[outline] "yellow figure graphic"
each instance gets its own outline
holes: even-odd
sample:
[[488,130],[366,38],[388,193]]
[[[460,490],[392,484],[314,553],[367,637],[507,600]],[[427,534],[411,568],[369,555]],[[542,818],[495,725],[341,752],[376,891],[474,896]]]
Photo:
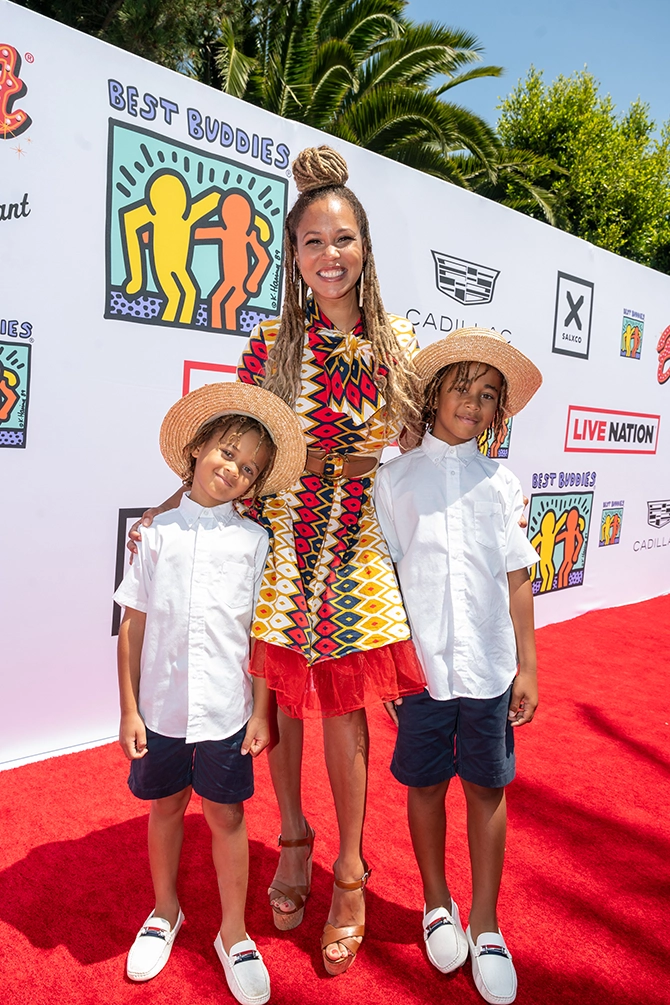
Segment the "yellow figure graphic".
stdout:
[[608,544],[610,543],[612,537],[611,532],[613,520],[613,514],[607,513],[602,523],[600,537],[602,541]]
[[4,421],[8,420],[15,405],[19,398],[18,394],[13,390],[19,385],[19,376],[13,371],[3,366],[0,370],[0,421]]
[[156,282],[167,299],[161,315],[162,321],[173,322],[177,317],[180,324],[191,324],[193,317],[197,294],[196,286],[190,272],[191,240],[195,225],[213,211],[220,201],[221,193],[215,190],[192,201],[185,180],[169,170],[155,174],[149,181],[146,190],[146,202],[122,211],[122,228],[124,236],[129,277],[125,286],[125,293],[131,297],[147,287],[140,241],[150,244]]
[[[555,567],[553,558],[557,535],[565,524],[567,513],[563,513],[557,521],[555,511],[549,509],[542,518],[539,531],[531,540],[532,547],[538,551],[540,576],[542,581],[540,589],[541,593],[550,591],[552,586],[555,573]],[[536,579],[536,570],[534,566],[531,575],[531,579]]]
[[[226,330],[233,331],[237,330],[237,311],[247,301],[248,297],[257,294],[261,283],[271,264],[271,258],[264,244],[270,241],[271,233],[268,223],[261,216],[254,216],[254,208],[247,196],[239,192],[232,192],[223,199],[220,209],[221,224],[196,228],[195,235],[196,241],[217,241],[220,246],[220,259],[221,281],[212,294],[210,300],[210,325],[215,328],[222,328],[222,305],[224,305]],[[250,272],[250,253],[257,260]]]

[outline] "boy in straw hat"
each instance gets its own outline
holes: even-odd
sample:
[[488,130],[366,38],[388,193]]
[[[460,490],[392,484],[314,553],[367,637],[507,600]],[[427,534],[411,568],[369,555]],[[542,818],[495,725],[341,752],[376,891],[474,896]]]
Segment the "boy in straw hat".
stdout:
[[[518,525],[524,504],[520,482],[508,469],[479,453],[476,439],[491,426],[497,435],[506,416],[520,412],[541,384],[541,375],[534,365],[495,331],[468,327],[420,351],[414,363],[424,386],[421,445],[383,466],[374,485],[377,513],[395,563],[419,658],[427,678],[427,690],[394,703],[399,729],[391,770],[398,780],[408,786],[408,814],[412,839],[424,886],[424,937],[429,961],[444,974],[461,967],[470,952],[475,985],[487,1001],[501,1005],[515,1000],[517,983],[511,956],[499,931],[496,910],[504,856],[506,824],[505,788],[515,774],[513,728],[532,720],[538,702],[531,585],[527,569],[538,557]],[[463,929],[445,877],[446,791],[453,775],[459,774],[466,798],[473,895],[467,932]]]
[[214,944],[234,998],[246,1005],[260,1005],[270,998],[269,976],[254,942],[247,936],[244,917],[248,875],[248,848],[243,802],[253,794],[253,759],[269,744],[268,694],[264,679],[248,675],[250,625],[268,551],[268,532],[236,512],[232,501],[246,495],[280,492],[294,482],[305,466],[304,439],[297,418],[283,401],[259,387],[232,383],[208,385],[185,396],[170,409],[163,422],[160,437],[162,456],[188,487],[178,508],[157,516],[149,528],[142,527],[137,556],[114,597],[126,609],[119,635],[118,657],[121,706],[120,744],[131,762],[129,785],[135,796],[152,802],[149,820],[149,853],[156,905],[136,937],[127,959],[127,975],[133,981],[147,981],[163,970],[184,919],[177,893],[177,875],[183,832],[183,817],[193,789],[202,797],[203,812],[212,833],[212,851],[221,895],[222,923]]

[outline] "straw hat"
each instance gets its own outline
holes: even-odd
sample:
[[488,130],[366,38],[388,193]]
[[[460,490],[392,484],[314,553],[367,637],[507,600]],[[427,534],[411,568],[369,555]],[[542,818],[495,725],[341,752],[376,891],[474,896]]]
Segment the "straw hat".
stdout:
[[450,364],[465,361],[483,362],[499,370],[507,382],[507,399],[505,414],[513,415],[521,411],[530,400],[542,383],[542,376],[539,370],[528,358],[515,348],[497,331],[476,327],[469,327],[456,330],[443,339],[433,343],[420,351],[414,359],[414,367],[419,377],[426,382],[442,368]]
[[276,395],[258,386],[236,382],[207,384],[187,394],[173,405],[164,418],[160,432],[160,448],[165,461],[180,478],[186,478],[188,467],[184,457],[184,449],[204,423],[224,414],[239,414],[255,418],[266,427],[276,447],[276,455],[273,467],[263,489],[263,495],[275,494],[287,488],[295,482],[304,469],[306,457],[306,443],[298,418],[288,405]]

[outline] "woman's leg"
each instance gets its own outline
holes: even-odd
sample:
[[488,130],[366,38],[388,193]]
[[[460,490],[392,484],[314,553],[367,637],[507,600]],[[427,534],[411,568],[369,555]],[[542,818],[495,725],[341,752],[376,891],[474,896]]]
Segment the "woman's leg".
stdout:
[[475,943],[479,935],[485,932],[499,932],[496,909],[503,868],[506,832],[506,801],[504,788],[489,788],[462,781],[467,804],[467,825],[472,877],[473,896],[469,919],[472,938]]
[[177,892],[177,876],[184,831],[183,817],[191,796],[191,787],[189,786],[174,795],[152,801],[151,805],[148,830],[148,846],[151,872],[155,895],[155,916],[165,919],[173,929],[179,916],[179,902]]
[[[279,807],[281,819],[281,833],[284,839],[293,840],[305,837],[305,823],[301,799],[301,772],[303,741],[303,721],[286,715],[282,710],[277,709],[277,720],[279,740],[270,750],[268,757],[272,781]],[[309,850],[306,846],[281,848],[279,861],[274,880],[285,886],[294,888],[304,886],[306,878],[305,871]],[[296,906],[277,891],[270,902],[281,911],[292,912]]]
[[[325,758],[334,799],[339,831],[340,849],[334,868],[336,878],[343,882],[354,882],[360,880],[365,870],[362,855],[362,836],[366,805],[369,738],[365,709],[360,709],[353,712],[323,720]],[[328,922],[335,927],[362,925],[365,919],[364,897],[361,890],[347,891],[334,887]],[[336,961],[347,956],[347,951],[336,943],[327,948],[326,953],[331,960]]]
[[229,804],[218,803],[202,798],[203,812],[212,834],[212,856],[216,872],[222,908],[221,937],[225,951],[229,953],[232,946],[246,939],[245,914],[249,865],[248,842],[243,803]]

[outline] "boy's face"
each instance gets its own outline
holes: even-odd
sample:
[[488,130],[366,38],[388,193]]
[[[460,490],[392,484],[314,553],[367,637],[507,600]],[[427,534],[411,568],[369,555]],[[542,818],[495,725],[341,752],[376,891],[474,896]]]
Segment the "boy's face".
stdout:
[[222,434],[216,433],[203,445],[193,450],[192,454],[196,459],[190,496],[199,505],[210,508],[246,495],[269,461],[269,451],[266,443],[259,446],[260,438],[258,432],[248,431],[240,437],[230,432]]
[[448,373],[442,383],[439,391],[437,407],[432,433],[435,437],[452,445],[458,445],[478,436],[492,424],[501,392],[503,378],[498,370],[486,364],[472,362],[468,372],[469,387],[463,388],[451,387],[454,379],[453,373]]

